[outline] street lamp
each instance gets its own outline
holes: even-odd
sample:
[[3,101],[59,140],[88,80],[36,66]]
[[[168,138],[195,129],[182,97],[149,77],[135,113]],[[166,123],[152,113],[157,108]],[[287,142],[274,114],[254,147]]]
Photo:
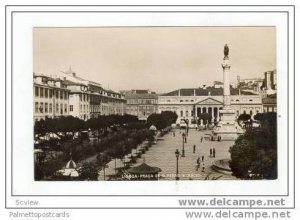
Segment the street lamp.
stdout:
[[185,139],[185,133],[183,133],[182,136],[182,155],[180,156],[185,157],[185,151],[184,147]]
[[179,179],[178,172],[179,174],[178,169],[178,164],[179,154],[180,154],[178,149],[176,149],[175,153],[176,159],[176,163],[177,161],[176,166],[176,180],[180,180]]

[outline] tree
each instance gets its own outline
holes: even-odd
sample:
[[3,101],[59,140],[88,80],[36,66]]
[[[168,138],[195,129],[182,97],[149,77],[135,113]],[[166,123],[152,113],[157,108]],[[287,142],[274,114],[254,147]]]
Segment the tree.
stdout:
[[172,124],[177,122],[175,121],[177,120],[178,116],[175,112],[169,111],[163,111],[161,114],[165,121],[166,121],[168,127],[169,126]]
[[47,132],[46,123],[44,119],[42,119],[40,120],[35,122],[34,127],[34,134],[43,135]]
[[59,157],[54,159],[45,161],[42,165],[41,169],[43,170],[44,176],[45,177],[52,177],[55,173],[57,171],[61,169],[62,169],[65,164],[65,161],[61,158],[63,157]]
[[151,114],[147,119],[147,124],[152,125],[153,125],[159,130],[161,130],[167,127],[168,126],[168,122],[167,122],[166,118],[163,117],[162,114],[158,114],[154,113],[155,114]]
[[251,119],[251,115],[247,114],[240,114],[238,118],[238,121],[245,121],[243,122],[250,120]]
[[205,126],[211,122],[212,118],[212,116],[208,113],[200,113],[199,118],[198,124],[199,123],[200,125],[200,121],[202,118],[203,122],[203,123]]
[[254,117],[254,119],[260,121],[261,125],[264,126],[272,126],[276,125],[277,121],[277,114],[274,112],[268,112],[264,113],[257,113]]
[[277,179],[277,128],[276,124],[272,125],[264,126],[257,128],[248,129],[243,135],[239,136],[234,145],[230,149],[231,157],[230,166],[232,170],[234,176],[244,179]]
[[96,164],[91,162],[89,163],[84,163],[79,171],[79,178],[82,180],[98,180],[98,168]]
[[153,125],[159,130],[161,130],[169,126],[171,126],[171,124],[175,123],[178,117],[176,113],[175,112],[167,111],[163,111],[163,112],[159,114],[155,113],[150,115],[147,119],[147,124],[149,128],[152,124]]
[[[246,128],[252,127],[252,124],[251,115],[247,114],[241,114],[239,115],[237,120],[240,126],[242,127],[241,122],[241,120],[244,124]],[[250,119],[250,124],[249,122]]]
[[114,158],[115,162],[115,174],[117,174],[116,164],[116,160],[123,157],[125,152],[124,145],[123,145],[120,143],[114,143],[114,145],[107,150],[107,152],[109,156],[109,157]]

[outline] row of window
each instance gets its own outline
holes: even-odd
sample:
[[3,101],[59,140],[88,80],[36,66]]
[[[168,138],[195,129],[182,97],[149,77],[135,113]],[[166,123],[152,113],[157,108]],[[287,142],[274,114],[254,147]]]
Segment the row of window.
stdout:
[[138,108],[139,107],[139,109],[145,109],[149,110],[153,107],[152,106],[127,106],[126,109],[131,110],[137,110]]
[[[102,103],[120,103],[124,102],[124,100],[120,100],[106,97],[91,95],[93,96],[90,96],[91,103],[99,104]],[[88,101],[88,98],[87,99]]]
[[[194,100],[181,100],[183,99],[179,100],[179,102],[194,102]],[[163,101],[170,102],[172,101],[175,102],[178,100],[166,100],[162,99],[159,101],[165,102]],[[242,101],[247,101],[251,102],[254,100],[252,99],[242,99]],[[230,100],[233,101],[239,102],[241,100],[237,99],[235,100],[233,99]]]
[[[253,114],[253,110],[250,110],[249,113],[252,117]],[[243,114],[248,114],[246,110],[243,110]],[[237,114],[239,117],[240,113],[239,110],[237,110]],[[259,110],[256,110],[256,114],[259,113]]]
[[127,104],[157,104],[157,100],[151,99],[128,99],[127,102]]
[[87,105],[80,105],[80,112],[89,112],[89,106]]
[[68,91],[62,90],[55,90],[47,88],[46,88],[35,86],[35,95],[36,97],[47,98],[52,98],[53,96],[57,98],[55,99],[63,99],[67,100],[68,98]]
[[[189,111],[185,111],[185,117],[189,117]],[[180,111],[180,116],[183,117],[184,115],[184,111]],[[194,116],[194,112],[192,109],[191,114],[191,116]]]
[[[64,114],[68,113],[68,105],[66,104],[58,104],[58,102],[55,106],[55,109],[53,109],[53,107],[52,103],[40,102],[35,102],[35,113],[51,113],[49,114],[55,113],[60,114]],[[87,105],[80,105],[80,112],[89,112],[89,106]],[[107,110],[107,109],[111,112],[114,112],[121,113],[121,109],[111,109],[105,108],[107,107],[102,106],[102,110]],[[69,111],[72,112],[74,111],[74,106],[72,105],[69,106]],[[100,111],[100,107],[96,109]]]
[[66,114],[68,112],[67,105],[68,104],[57,104],[55,105],[55,109],[53,109],[53,107],[52,103],[35,102],[35,113],[48,113],[52,114],[53,113],[62,114]]
[[92,112],[100,112],[101,108],[98,104],[97,106],[92,105],[91,107],[90,105],[91,111]]
[[264,107],[264,112],[277,112],[277,107],[275,106],[268,106]]
[[[185,117],[189,117],[189,111],[185,111]],[[184,111],[180,111],[180,117],[183,117],[184,115]],[[253,115],[253,111],[251,110],[250,109],[249,114],[252,116]],[[194,116],[194,111],[191,111],[191,116]],[[237,109],[237,115],[241,114],[240,113]],[[244,109],[243,114],[247,114],[247,113]],[[256,113],[259,113],[259,110],[257,110]],[[211,113],[212,115],[212,112],[208,112]],[[205,112],[206,114],[206,111]]]
[[[80,112],[89,112],[89,106],[87,105],[80,105]],[[74,106],[72,105],[69,106],[69,111],[72,112],[74,111]]]
[[[90,109],[91,107],[91,112],[100,112],[100,110],[105,111],[107,108],[103,106],[102,107],[98,106],[91,106]],[[80,105],[80,112],[89,112],[89,106],[87,105]],[[69,111],[72,112],[74,111],[74,109],[73,105],[70,105],[69,107]],[[114,110],[116,109],[110,109],[110,111],[114,111],[121,112],[121,110],[120,109]]]
[[80,101],[84,100],[82,101],[87,101],[88,103],[89,99],[89,98],[88,94],[79,94],[80,100]]
[[122,101],[121,100],[117,100],[103,97],[95,96],[91,96],[91,97],[87,94],[79,94],[80,100],[81,101],[87,101],[87,103],[90,99],[92,101],[90,102],[103,103],[122,103]]

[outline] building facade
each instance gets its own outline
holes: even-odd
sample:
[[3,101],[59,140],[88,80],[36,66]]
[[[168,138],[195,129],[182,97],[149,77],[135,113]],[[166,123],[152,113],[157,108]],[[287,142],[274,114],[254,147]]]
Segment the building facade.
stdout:
[[263,107],[263,112],[277,112],[277,95],[275,94],[271,95],[269,95],[269,96],[262,99]]
[[38,120],[47,118],[51,118],[70,115],[84,120],[97,117],[100,115],[106,115],[117,114],[121,115],[125,114],[126,107],[126,102],[123,94],[111,90],[103,89],[99,83],[91,81],[78,77],[74,71],[70,69],[65,72],[62,71],[54,76],[34,75],[34,119]]
[[[180,123],[181,119],[187,119],[191,123],[196,122],[199,117],[200,113],[209,113],[212,117],[212,121],[220,121],[220,112],[223,108],[223,88],[219,87],[201,87],[203,88],[187,89],[181,89],[168,93],[158,96],[158,112],[160,113],[164,111],[172,111],[177,113],[178,118],[176,123]],[[231,108],[235,110],[237,117],[241,114],[245,113],[253,116],[258,113],[263,111],[262,98],[258,95],[240,91],[231,87],[230,89],[231,99]]]
[[126,101],[127,101],[126,106],[126,113],[128,114],[137,116],[139,120],[147,120],[147,119],[151,114],[159,112],[158,111],[158,95],[153,92],[149,90],[134,90],[130,91],[124,92]]
[[[90,118],[95,118],[101,115],[107,115],[116,114],[123,115],[125,112],[125,106],[126,102],[122,94],[111,90],[105,89],[98,83],[93,81],[87,80],[77,76],[75,72],[71,68],[65,72],[61,72],[61,77],[68,81],[69,87],[73,86],[72,87],[71,92],[70,103],[74,104],[74,111],[72,111],[72,115],[81,119],[86,120]],[[74,86],[75,83],[76,89]]]
[[66,83],[69,90],[70,88],[69,103],[69,112],[71,116],[76,117],[83,120],[88,120],[90,117],[90,92],[88,91],[88,87],[85,84],[75,83],[71,81],[66,81]]
[[102,114],[105,115],[109,115],[113,114],[124,115],[126,111],[126,102],[125,97],[123,94],[110,90],[105,90],[104,93],[105,94],[102,98]]
[[54,78],[42,75],[38,75],[34,73],[33,76],[33,84],[34,110],[33,108],[34,114],[34,121],[48,118],[52,118],[69,115],[69,97],[70,91],[67,86],[62,80],[58,78]]

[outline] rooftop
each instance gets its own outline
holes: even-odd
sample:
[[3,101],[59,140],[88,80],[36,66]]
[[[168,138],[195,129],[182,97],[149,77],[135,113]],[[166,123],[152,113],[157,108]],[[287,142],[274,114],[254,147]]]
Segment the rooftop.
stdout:
[[277,100],[276,96],[278,95],[274,94],[271,94],[273,95],[269,95],[268,97],[262,99],[262,103],[265,104],[277,104]]
[[[195,96],[209,96],[207,95],[216,96],[222,96],[223,94],[223,88],[218,88],[212,87],[208,86],[210,87],[200,88],[184,88],[167,93],[161,95],[164,96],[179,96],[179,92],[180,94],[180,96],[194,96],[195,93]],[[230,94],[233,95],[237,95],[239,94],[239,90],[231,87],[230,90]],[[242,91],[242,90],[240,91],[241,95],[255,95],[254,93],[246,91]]]
[[153,94],[143,93],[142,94],[138,93],[126,93],[125,95],[125,99],[157,99],[158,97],[158,95],[157,94]]

